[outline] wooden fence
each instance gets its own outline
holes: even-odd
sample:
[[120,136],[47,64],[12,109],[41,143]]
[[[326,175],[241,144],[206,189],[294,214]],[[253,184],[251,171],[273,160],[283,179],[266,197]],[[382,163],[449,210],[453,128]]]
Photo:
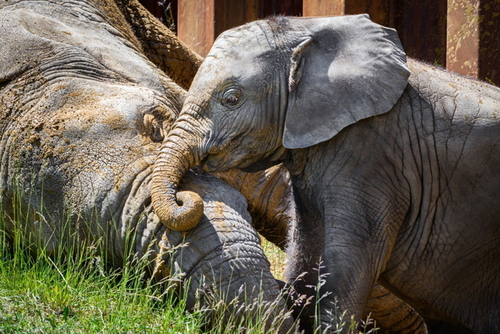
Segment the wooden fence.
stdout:
[[397,29],[403,45],[409,56],[444,67],[449,70],[465,75],[482,79],[500,86],[500,0],[312,0],[181,0],[163,1],[141,0],[156,16],[165,18],[163,9],[169,6],[172,18],[175,23],[178,36],[182,40],[200,55],[205,56],[218,35],[225,30],[253,20],[277,14],[297,16],[318,16],[368,13],[375,22]]

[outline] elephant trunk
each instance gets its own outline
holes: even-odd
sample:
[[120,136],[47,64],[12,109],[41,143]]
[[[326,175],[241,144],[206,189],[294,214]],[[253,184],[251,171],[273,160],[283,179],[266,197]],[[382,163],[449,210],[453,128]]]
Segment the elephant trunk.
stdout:
[[185,174],[190,168],[198,164],[198,159],[194,149],[194,141],[188,138],[193,138],[193,134],[184,128],[176,126],[169,134],[164,141],[155,164],[152,178],[151,191],[152,203],[156,213],[162,223],[169,228],[176,231],[186,231],[195,227],[200,221],[203,215],[203,202],[197,193],[190,191],[178,191],[178,185]]

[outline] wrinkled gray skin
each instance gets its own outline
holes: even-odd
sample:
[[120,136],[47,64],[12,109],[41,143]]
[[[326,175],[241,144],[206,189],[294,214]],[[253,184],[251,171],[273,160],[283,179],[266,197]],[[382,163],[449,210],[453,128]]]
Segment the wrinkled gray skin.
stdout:
[[[321,320],[326,328],[334,297],[338,298],[340,309],[359,318],[363,313],[373,285],[377,281],[415,308],[425,319],[431,332],[473,333],[498,333],[500,329],[500,185],[500,145],[500,90],[485,83],[468,79],[410,60],[408,65],[395,31],[372,24],[365,15],[325,18],[277,18],[252,23],[223,33],[217,40],[196,75],[180,115],[164,143],[153,175],[152,198],[162,198],[153,205],[164,205],[176,197],[178,178],[192,165],[199,164],[209,172],[235,168],[257,169],[282,161],[290,172],[301,220],[292,235],[292,253],[287,275],[290,281],[305,271],[312,273],[295,286],[300,292],[313,293],[306,286],[316,284],[317,274],[311,270],[320,260],[325,281],[320,294],[330,293],[321,300]],[[161,170],[163,160],[177,163],[180,170],[170,175]],[[160,219],[168,225],[173,217],[168,213]]]
[[[150,62],[143,54],[152,55],[145,41],[136,38],[147,34],[151,26],[161,30],[160,23],[150,16],[139,15],[141,21],[126,22],[125,17],[144,9],[139,7],[131,8],[135,1],[29,1],[1,1],[0,6],[0,157],[0,186],[7,233],[20,233],[23,241],[35,249],[43,247],[51,254],[65,251],[71,241],[68,235],[76,236],[81,245],[89,245],[100,240],[112,265],[123,265],[128,240],[135,240],[131,249],[140,257],[146,254],[152,261],[151,273],[162,279],[172,270],[169,265],[192,280],[188,294],[188,306],[193,306],[196,288],[206,292],[223,291],[228,300],[240,293],[245,293],[248,301],[258,297],[261,288],[264,292],[263,301],[271,302],[279,295],[279,286],[273,278],[248,212],[246,198],[218,178],[191,174],[182,186],[202,195],[204,209],[201,224],[188,233],[171,231],[159,221],[151,206],[150,187],[152,169],[163,137],[180,109],[185,91]],[[185,55],[165,54],[166,59],[179,58],[191,63],[183,69],[181,61],[170,65],[170,71],[187,77],[199,58],[178,42],[170,32],[170,40],[155,41],[160,51],[153,55],[164,53],[172,43],[177,43],[174,51]],[[18,209],[29,218],[20,226],[14,226],[13,221],[19,217]],[[189,245],[170,252],[164,251],[185,243]],[[282,332],[291,326],[290,321],[282,327]],[[118,8],[127,8],[124,16]]]
[[[301,253],[300,241],[295,240],[301,236],[296,233],[300,219],[293,198],[293,192],[289,173],[283,165],[279,164],[261,172],[245,173],[235,169],[215,174],[232,185],[249,199],[249,209],[252,214],[254,226],[260,233],[287,253],[289,258],[297,259],[301,258],[305,261],[314,261],[306,255]],[[426,334],[427,330],[425,323],[415,310],[378,284],[376,284],[372,289],[369,299],[364,310],[363,319],[369,317],[376,322],[379,334],[392,333],[416,333]],[[300,302],[295,309],[296,313],[303,312],[303,306]],[[295,277],[288,279],[293,282]],[[292,292],[291,300],[295,297]],[[293,265],[298,265],[294,261]],[[294,239],[292,243],[290,239]]]

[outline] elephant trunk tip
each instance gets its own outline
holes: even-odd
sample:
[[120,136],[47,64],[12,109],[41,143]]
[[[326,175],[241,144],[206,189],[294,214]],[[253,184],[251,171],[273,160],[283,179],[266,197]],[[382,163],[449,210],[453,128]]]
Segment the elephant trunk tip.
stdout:
[[190,191],[178,191],[171,199],[169,195],[159,196],[157,194],[153,193],[152,199],[155,212],[162,224],[171,229],[177,231],[187,231],[196,227],[200,222],[203,216],[204,210],[204,205],[202,199],[197,193]]

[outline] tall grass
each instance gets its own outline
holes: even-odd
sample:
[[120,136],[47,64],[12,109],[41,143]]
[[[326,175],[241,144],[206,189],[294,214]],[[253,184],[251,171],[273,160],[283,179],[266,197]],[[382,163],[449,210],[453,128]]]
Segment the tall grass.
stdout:
[[[7,218],[0,210],[0,333],[208,333],[212,334],[233,333],[276,333],[285,317],[285,309],[278,317],[269,312],[269,307],[259,300],[241,304],[234,300],[234,305],[228,305],[216,298],[208,305],[190,312],[185,311],[186,296],[179,296],[177,281],[168,279],[159,283],[145,277],[146,267],[151,263],[146,259],[136,259],[134,254],[123,255],[127,260],[122,267],[112,269],[104,264],[105,254],[100,253],[105,247],[96,243],[86,244],[76,239],[65,244],[64,252],[50,253],[41,245],[31,245],[24,238],[23,229],[29,218],[21,211],[20,200],[14,199],[14,216]],[[282,279],[285,260],[285,254],[272,245],[265,242],[264,248],[271,262],[275,277]],[[14,233],[6,234],[4,219],[14,218]],[[322,333],[318,326],[315,333]],[[233,314],[227,311],[233,307]],[[209,314],[210,322],[205,322]],[[352,326],[351,334],[356,332]]]
[[[347,332],[350,334],[358,333],[365,334],[373,334],[377,333],[376,323],[368,315],[368,318],[358,323],[351,317],[347,317],[345,313],[340,311],[335,300],[335,302],[326,313],[331,322],[327,327],[329,333],[341,333],[347,326]],[[287,261],[287,255],[276,246],[263,238],[262,239],[262,247],[271,265],[271,271],[275,279],[284,280],[284,274]],[[319,302],[328,295],[321,295],[319,292],[321,287],[325,282],[326,276],[319,275],[318,279],[318,283],[315,289],[317,292],[314,303],[314,309],[315,315],[313,329],[314,334],[321,334],[323,330],[322,330],[320,320],[320,307]],[[301,279],[299,276],[297,279]]]
[[173,289],[144,279],[144,263],[135,263],[133,267],[123,268],[119,270],[109,270],[102,263],[95,247],[88,247],[84,249],[68,249],[64,256],[49,257],[45,251],[39,249],[34,256],[31,249],[18,240],[7,242],[6,234],[2,231],[0,235],[0,333],[198,333],[202,319],[201,314],[190,314],[185,312],[182,300],[175,299]]
[[271,271],[274,277],[279,280],[284,280],[284,273],[287,259],[286,258],[286,254],[279,248],[277,246],[261,237],[263,250],[267,257],[270,263],[271,267]]
[[[31,203],[24,197],[32,195],[17,191],[13,199],[9,216],[0,210],[0,333],[199,333],[203,319],[202,312],[187,313],[184,309],[185,298],[178,298],[176,286],[168,281],[159,283],[145,278],[146,268],[149,264],[148,259],[136,259],[134,254],[124,254],[125,264],[122,268],[113,268],[105,264],[104,245],[100,245],[99,241],[88,243],[77,238],[68,219],[64,222],[59,222],[60,229],[55,229],[61,234],[57,239],[65,241],[62,251],[56,252],[36,240],[31,245],[26,231],[28,226],[40,225],[40,236],[44,224],[49,224],[38,211],[33,214],[33,209],[23,207],[21,203]],[[7,222],[10,226],[11,234],[6,233]],[[33,216],[42,222],[33,223]],[[26,212],[32,212],[30,217]]]

